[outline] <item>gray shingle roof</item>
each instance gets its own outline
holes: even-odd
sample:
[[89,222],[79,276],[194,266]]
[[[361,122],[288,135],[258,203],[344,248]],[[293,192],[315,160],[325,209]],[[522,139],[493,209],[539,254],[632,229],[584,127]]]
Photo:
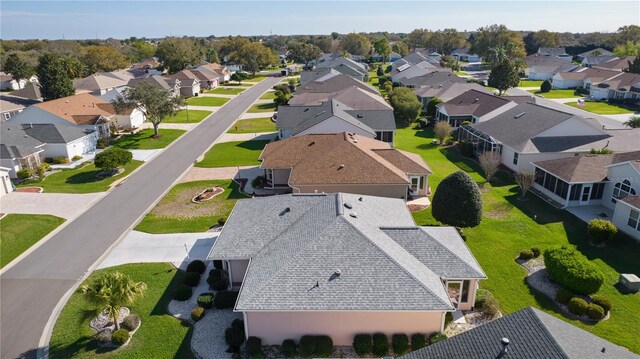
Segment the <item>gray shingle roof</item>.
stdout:
[[14,145],[0,144],[0,158],[5,159],[19,159],[32,154],[45,150],[41,147],[35,148],[37,147]]
[[565,158],[534,162],[535,166],[553,174],[568,183],[594,182],[598,182],[606,180],[608,173],[608,166],[616,163],[629,162],[635,167],[640,169],[640,151],[608,154],[603,154],[597,155],[587,154]]
[[[285,195],[243,200],[238,201],[223,230],[209,253],[208,259],[251,259],[235,310],[449,310],[453,309],[440,277],[430,268],[434,261],[445,260],[451,257],[451,251],[455,252],[459,261],[472,255],[464,245],[441,244],[440,240],[449,241],[439,232],[426,229],[424,233],[434,233],[430,247],[449,256],[433,256],[427,264],[421,261],[419,253],[414,253],[387,235],[380,227],[416,227],[404,201],[397,199],[339,193],[337,194]],[[342,273],[338,277],[334,276],[337,269]],[[473,259],[469,266],[477,266]],[[462,241],[459,236],[453,241]]]
[[307,92],[318,93],[334,93],[350,87],[355,86],[375,94],[379,94],[377,90],[371,86],[344,74],[339,74],[327,78],[321,77],[318,79],[307,83],[296,88],[296,93],[303,93]]
[[447,115],[451,116],[464,115],[473,115],[477,117],[480,117],[503,106],[510,104],[512,100],[508,97],[504,97],[496,96],[475,90],[472,89],[464,92],[460,95],[455,97],[448,101],[437,105],[437,107],[445,110]]
[[508,351],[504,358],[533,359],[603,359],[607,358],[624,359],[640,358],[639,356],[623,348],[532,307],[528,307],[437,343],[400,357],[402,359],[480,359],[495,358],[502,351],[501,338],[505,337],[509,339]]
[[455,82],[466,83],[467,80],[451,72],[434,71],[430,73],[423,75],[413,77],[408,79],[406,78],[399,79],[399,83],[404,86],[417,87],[436,86],[441,84],[445,82]]

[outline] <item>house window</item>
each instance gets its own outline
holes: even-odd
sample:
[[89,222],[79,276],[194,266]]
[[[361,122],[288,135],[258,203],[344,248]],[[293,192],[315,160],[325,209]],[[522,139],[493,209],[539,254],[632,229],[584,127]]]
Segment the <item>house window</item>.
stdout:
[[387,143],[392,143],[393,141],[393,132],[389,131],[377,131],[376,134],[376,139]]
[[464,280],[463,283],[461,297],[460,302],[462,303],[466,303],[468,302],[469,294],[470,281],[468,280]]
[[630,180],[626,179],[621,182],[616,183],[613,190],[613,194],[612,203],[616,203],[616,199],[622,198],[627,196],[630,195],[635,195],[636,191],[632,188],[631,189],[631,185]]
[[604,189],[605,185],[604,183],[596,183],[592,185],[591,200],[597,200],[602,199]]
[[570,201],[574,201],[579,200],[580,196],[580,195],[582,192],[582,184],[574,184],[571,189],[570,197]]
[[633,210],[631,210],[627,224],[632,228],[640,231],[640,212]]
[[513,163],[514,165],[518,165],[518,161],[519,155],[518,153],[514,153],[513,159]]
[[543,186],[544,182],[545,172],[540,169],[536,167],[535,169],[534,176],[534,180],[538,185]]

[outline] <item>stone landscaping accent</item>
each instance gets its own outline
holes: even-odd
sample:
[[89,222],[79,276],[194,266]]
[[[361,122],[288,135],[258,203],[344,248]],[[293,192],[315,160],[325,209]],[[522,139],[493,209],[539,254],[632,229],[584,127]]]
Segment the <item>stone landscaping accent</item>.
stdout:
[[[334,346],[333,351],[330,357],[333,358],[358,358],[358,356],[355,352],[352,346]],[[263,354],[262,358],[267,359],[277,359],[286,358],[280,351],[280,346],[275,345],[273,346],[263,346]],[[294,356],[293,359],[300,359],[300,356]],[[298,345],[298,340],[294,339]]]
[[197,203],[199,203],[207,201],[220,194],[224,192],[224,189],[219,187],[214,187],[212,188],[208,188],[201,192],[196,196],[192,199],[192,202]]
[[445,329],[443,333],[449,337],[459,334],[482,325],[502,316],[500,313],[496,318],[492,318],[486,315],[479,310],[472,310],[470,311],[465,311],[464,316],[466,323],[459,323],[451,322]]
[[43,188],[41,187],[22,187],[20,188],[16,188],[15,192],[36,193],[41,193],[43,192]]
[[[115,326],[111,320],[112,318],[107,313],[106,309],[97,316],[97,317],[90,321],[89,326],[96,332],[95,337],[97,338],[102,337],[111,338],[112,333],[115,331]],[[129,332],[129,338],[123,345],[119,346],[113,344],[110,339],[108,340],[98,340],[100,343],[100,347],[104,348],[117,349],[125,347],[130,343],[134,335],[143,323],[140,321],[137,327],[133,330]],[[126,307],[121,307],[118,319],[118,323],[121,324],[126,317],[130,315],[130,309]]]

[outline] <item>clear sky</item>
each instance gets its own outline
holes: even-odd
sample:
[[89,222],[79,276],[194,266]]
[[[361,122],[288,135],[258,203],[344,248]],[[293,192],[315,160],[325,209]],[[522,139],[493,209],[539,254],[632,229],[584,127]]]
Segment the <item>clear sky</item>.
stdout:
[[282,1],[78,1],[0,1],[0,37],[4,39],[68,39],[148,37],[181,36],[206,36],[288,34],[328,34],[334,31],[341,33],[385,31],[394,32],[409,32],[415,28],[441,29],[453,27],[459,30],[474,30],[481,26],[498,23],[515,30],[534,30],[545,29],[562,32],[584,32],[599,31],[612,32],[622,25],[640,24],[640,1],[550,1],[546,0],[536,1],[513,0],[505,1]]

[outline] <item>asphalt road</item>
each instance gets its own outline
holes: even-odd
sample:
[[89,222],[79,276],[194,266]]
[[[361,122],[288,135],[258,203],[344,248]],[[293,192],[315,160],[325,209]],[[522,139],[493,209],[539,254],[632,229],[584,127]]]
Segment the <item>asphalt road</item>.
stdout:
[[206,119],[194,130],[190,131],[164,152],[144,166],[87,211],[2,275],[0,279],[0,350],[1,358],[36,358],[39,341],[48,320],[56,305],[64,295],[91,267],[147,210],[198,157],[265,91],[281,80],[280,78],[267,78],[239,95]]

